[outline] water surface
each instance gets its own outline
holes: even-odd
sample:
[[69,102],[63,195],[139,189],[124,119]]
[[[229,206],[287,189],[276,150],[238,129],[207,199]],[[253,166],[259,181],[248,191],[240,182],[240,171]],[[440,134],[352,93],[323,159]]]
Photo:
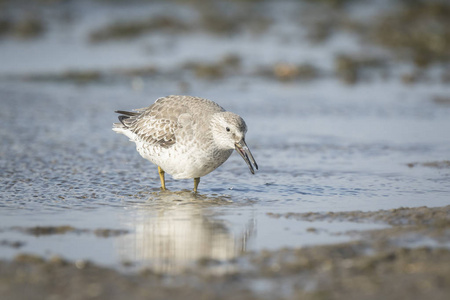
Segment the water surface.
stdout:
[[[434,102],[435,96],[450,95],[449,85],[426,82],[408,86],[395,80],[375,80],[350,86],[331,78],[305,82],[282,82],[261,76],[232,76],[210,81],[185,76],[121,77],[80,84],[72,81],[56,80],[24,81],[21,76],[42,72],[46,74],[76,67],[80,70],[106,68],[106,72],[119,67],[150,63],[169,69],[181,62],[199,58],[197,51],[187,51],[207,44],[211,51],[204,58],[208,60],[229,52],[231,41],[234,51],[244,55],[257,49],[258,42],[272,46],[261,51],[261,62],[285,60],[299,49],[302,59],[330,55],[335,48],[317,47],[317,53],[297,42],[275,46],[274,37],[250,37],[246,34],[220,39],[221,43],[215,44],[217,37],[196,33],[175,39],[169,60],[165,51],[157,51],[149,55],[142,51],[143,44],[170,39],[166,36],[143,38],[136,43],[111,43],[93,46],[80,37],[95,25],[93,16],[109,10],[93,10],[64,29],[52,29],[44,39],[32,42],[6,41],[0,50],[2,57],[7,58],[1,68],[0,92],[2,125],[0,129],[0,241],[21,242],[21,247],[0,246],[0,258],[11,258],[21,252],[30,252],[48,257],[58,255],[75,260],[90,260],[105,265],[123,268],[130,264],[136,267],[150,266],[161,272],[179,272],[199,259],[230,260],[250,251],[271,250],[347,241],[353,238],[342,232],[386,228],[384,224],[340,222],[312,222],[270,217],[267,213],[373,210],[420,206],[443,206],[449,204],[450,172],[448,168],[429,167],[422,163],[448,161],[450,150],[450,106]],[[112,123],[117,120],[113,110],[146,107],[160,96],[185,93],[212,99],[227,109],[241,115],[249,127],[247,142],[261,169],[252,176],[242,160],[236,153],[221,167],[201,180],[198,195],[192,194],[193,180],[167,180],[168,192],[160,192],[157,168],[139,156],[133,144],[111,130]],[[38,226],[59,226],[68,225],[79,230],[62,234],[32,235],[22,230]],[[102,237],[95,234],[98,229],[125,230],[124,234]],[[74,58],[64,56],[68,47],[62,40],[61,33],[75,45]],[[49,48],[57,54],[54,61],[41,59]],[[248,59],[249,68],[259,60]],[[108,53],[100,62],[98,53]],[[279,30],[288,30],[280,23]],[[340,45],[334,39],[330,45]]]

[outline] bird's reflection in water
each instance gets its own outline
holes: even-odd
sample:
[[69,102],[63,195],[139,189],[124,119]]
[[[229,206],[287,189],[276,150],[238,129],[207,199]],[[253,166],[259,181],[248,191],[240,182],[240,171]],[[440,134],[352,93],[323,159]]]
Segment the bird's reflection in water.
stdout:
[[[131,229],[132,233],[121,237],[118,241],[119,252],[122,260],[134,262],[149,267],[155,272],[172,274],[181,272],[201,259],[224,261],[232,259],[245,251],[248,240],[255,233],[254,219],[251,217],[242,224],[241,228],[230,228],[227,223],[212,216],[211,208],[215,206],[234,205],[230,199],[222,196],[212,197],[195,194],[187,191],[177,192],[164,191],[153,193],[145,203],[139,205],[133,220],[123,220],[126,226]],[[224,264],[220,272],[226,272],[231,267]]]

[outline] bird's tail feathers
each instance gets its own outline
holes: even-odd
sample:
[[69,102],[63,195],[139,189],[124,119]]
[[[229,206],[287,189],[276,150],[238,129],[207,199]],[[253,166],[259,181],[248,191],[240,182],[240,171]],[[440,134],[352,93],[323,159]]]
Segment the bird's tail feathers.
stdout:
[[138,112],[134,112],[124,111],[119,110],[114,112],[120,114],[118,117],[120,123],[114,123],[113,130],[116,128],[119,129],[124,129],[129,127],[129,122],[126,121],[132,117],[139,115],[139,113]]
[[118,110],[114,112],[116,113],[127,116],[136,116],[140,114],[139,112],[132,112],[126,111]]

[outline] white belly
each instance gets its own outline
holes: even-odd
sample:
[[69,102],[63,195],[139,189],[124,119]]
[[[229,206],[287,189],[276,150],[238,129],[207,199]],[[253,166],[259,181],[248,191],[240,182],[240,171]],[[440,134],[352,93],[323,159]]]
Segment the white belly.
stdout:
[[211,172],[224,163],[230,156],[233,150],[219,150],[208,147],[200,149],[194,144],[189,147],[177,147],[177,145],[168,148],[164,148],[159,146],[151,146],[138,142],[137,141],[136,146],[138,151],[142,157],[161,167],[165,172],[171,175],[176,179],[180,179],[195,178],[204,176]]

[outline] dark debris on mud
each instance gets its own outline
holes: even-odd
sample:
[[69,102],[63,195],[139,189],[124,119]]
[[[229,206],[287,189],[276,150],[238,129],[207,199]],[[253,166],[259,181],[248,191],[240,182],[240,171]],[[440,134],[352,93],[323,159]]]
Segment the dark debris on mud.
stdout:
[[434,161],[419,163],[420,162],[408,163],[407,165],[408,167],[413,168],[419,166],[431,168],[442,169],[450,169],[450,162],[449,160],[446,160],[442,161]]
[[401,208],[389,210],[383,210],[364,212],[360,211],[340,212],[336,212],[316,213],[312,212],[308,213],[287,213],[283,214],[273,213],[268,213],[269,216],[276,218],[284,217],[310,221],[339,221],[362,222],[372,222],[376,221],[385,223],[391,225],[410,225],[421,226],[450,227],[450,206],[444,206],[446,207],[430,208],[426,207],[406,208]]
[[83,229],[75,228],[69,225],[64,225],[60,226],[46,226],[24,227],[14,227],[10,229],[22,232],[26,234],[32,235],[37,237],[41,236],[52,235],[61,235],[70,233],[79,234],[93,234],[99,237],[114,237],[127,234],[130,232],[128,230],[118,229],[104,229],[102,228],[93,230],[89,229]]

